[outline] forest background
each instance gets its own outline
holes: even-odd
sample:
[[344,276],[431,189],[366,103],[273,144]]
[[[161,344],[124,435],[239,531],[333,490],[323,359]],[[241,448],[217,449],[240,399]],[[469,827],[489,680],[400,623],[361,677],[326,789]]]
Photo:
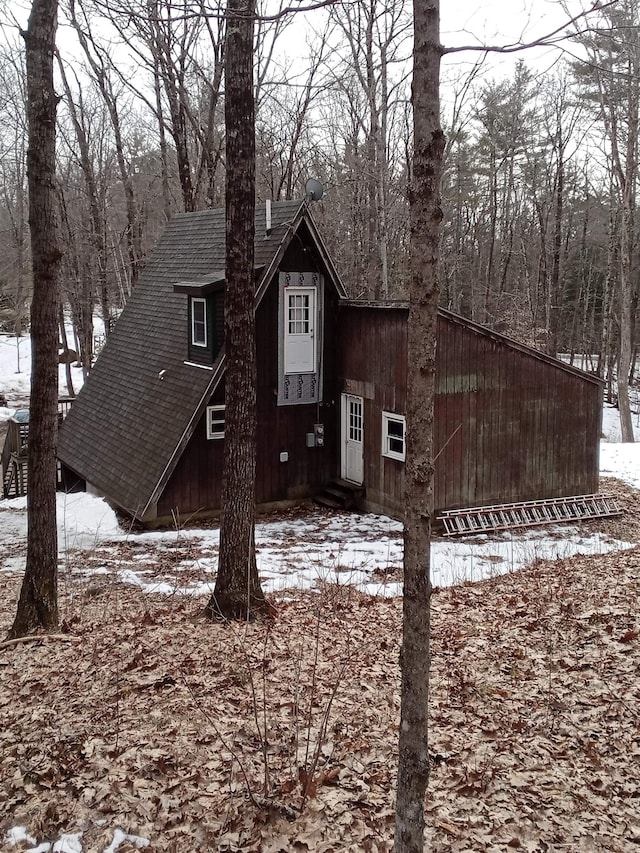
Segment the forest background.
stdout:
[[[443,123],[447,137],[443,186],[441,289],[443,306],[553,354],[587,355],[587,366],[608,380],[609,396],[624,408],[636,361],[638,122],[640,103],[640,2],[618,0],[566,24],[580,9],[579,2],[546,26],[547,3],[529,3],[520,33],[512,39],[480,31],[473,18],[442,26],[447,56],[443,78]],[[93,359],[95,310],[101,314],[107,333],[126,301],[159,234],[174,213],[224,205],[224,8],[197,0],[152,0],[122,4],[117,0],[65,0],[61,3],[58,69],[58,194],[63,245],[63,301],[72,319],[78,356],[87,371]],[[408,1],[354,0],[295,15],[269,0],[256,27],[257,191],[259,200],[302,197],[308,176],[322,180],[326,195],[312,210],[352,297],[395,299],[407,296],[409,227],[408,186],[411,157],[410,74],[413,11]],[[4,331],[20,334],[27,324],[31,288],[26,171],[25,75],[19,9],[2,7],[0,50],[0,321]],[[544,51],[511,53],[511,49],[537,40],[542,30]],[[486,54],[481,44],[498,45],[500,53]],[[627,426],[623,439],[633,438],[630,415]]]

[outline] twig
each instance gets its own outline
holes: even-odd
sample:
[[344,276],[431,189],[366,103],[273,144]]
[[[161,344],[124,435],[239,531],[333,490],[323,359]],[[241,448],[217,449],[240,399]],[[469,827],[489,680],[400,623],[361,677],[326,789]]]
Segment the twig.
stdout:
[[37,635],[30,635],[7,640],[0,642],[0,650],[21,644],[32,642],[42,642],[48,640],[57,640],[73,642],[81,642],[82,638],[74,635],[66,634],[39,634]]

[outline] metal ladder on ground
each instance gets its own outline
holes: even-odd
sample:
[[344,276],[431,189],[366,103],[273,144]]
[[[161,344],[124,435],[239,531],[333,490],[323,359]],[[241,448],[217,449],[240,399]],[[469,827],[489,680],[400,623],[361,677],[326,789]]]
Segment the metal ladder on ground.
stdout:
[[586,495],[462,509],[441,512],[436,518],[444,524],[445,535],[450,536],[488,532],[558,523],[574,522],[580,520],[621,515],[622,512],[613,496],[604,494]]

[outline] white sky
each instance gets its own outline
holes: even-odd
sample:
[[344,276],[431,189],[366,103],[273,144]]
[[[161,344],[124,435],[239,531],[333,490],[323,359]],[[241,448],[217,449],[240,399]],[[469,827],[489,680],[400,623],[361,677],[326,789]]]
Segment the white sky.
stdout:
[[[481,45],[502,46],[520,41],[531,42],[562,26],[567,19],[567,13],[562,9],[565,5],[570,15],[578,14],[588,4],[582,0],[491,0],[479,2],[472,0],[440,0],[441,40],[445,47],[457,47],[463,45]],[[29,0],[0,0],[0,21],[6,21],[13,15],[21,27],[26,27],[31,4]],[[513,61],[504,57],[494,60],[499,63],[516,61],[519,56],[528,62],[532,57],[537,62],[550,63],[557,52],[546,49],[517,53]],[[454,62],[473,62],[478,53],[468,52],[446,60],[447,64]],[[60,19],[59,40],[64,44],[68,37]],[[318,21],[317,12],[308,13],[309,21]],[[304,39],[300,39],[299,46],[305,52]],[[288,35],[284,36],[283,47],[289,40]],[[286,44],[287,53],[292,45]]]
[[[442,0],[440,8],[441,16],[441,40],[446,47],[470,44],[499,45],[520,41],[529,42],[547,34],[561,25],[568,19],[560,0],[484,0],[478,3],[471,0],[460,0],[453,2]],[[567,5],[572,15],[577,14],[584,7],[580,1],[570,0]]]
[[[579,14],[588,4],[580,0],[492,0],[476,3],[471,0],[460,0],[456,2],[441,1],[441,42],[445,47],[478,46],[503,46],[521,43],[529,44],[563,27],[570,17]],[[483,67],[484,73],[493,78],[510,77],[516,63],[521,60],[541,73],[551,70],[563,53],[562,49],[550,47],[539,47],[507,54],[493,53],[486,56]],[[445,56],[443,60],[443,82],[456,75],[456,71],[470,67],[483,56],[482,51],[466,51]],[[574,55],[575,46],[566,40],[564,44],[565,55]]]

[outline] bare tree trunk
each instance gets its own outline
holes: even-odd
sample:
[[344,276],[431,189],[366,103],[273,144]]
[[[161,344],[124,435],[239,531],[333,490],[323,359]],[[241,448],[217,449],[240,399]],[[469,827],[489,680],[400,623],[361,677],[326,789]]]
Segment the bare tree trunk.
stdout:
[[561,266],[562,254],[562,232],[564,201],[565,157],[565,142],[560,118],[558,118],[557,134],[558,138],[558,147],[557,178],[552,271],[549,292],[549,327],[547,341],[547,353],[556,357],[559,349],[560,319],[562,304]]
[[268,608],[258,577],[255,554],[256,410],[255,292],[254,273],[255,163],[255,139],[253,73],[253,36],[255,0],[229,0],[227,10],[226,92],[225,105],[226,135],[226,208],[225,379],[225,440],[222,483],[219,563],[215,589],[206,609],[207,615],[249,619]]
[[71,368],[71,361],[69,355],[69,349],[65,325],[64,311],[61,299],[58,304],[60,339],[63,350],[65,369],[65,375],[68,397],[75,398],[75,391],[73,385],[73,380]]
[[57,399],[58,379],[58,280],[61,257],[57,232],[57,196],[55,186],[55,148],[57,99],[53,82],[53,60],[57,22],[57,0],[34,0],[27,29],[23,34],[26,46],[27,90],[27,106],[29,133],[27,161],[33,277],[34,285],[31,309],[32,369],[28,459],[28,490],[27,501],[28,523],[26,567],[15,619],[9,633],[10,638],[22,636],[37,628],[52,629],[58,625],[57,584],[56,468]]
[[158,125],[159,142],[161,163],[161,184],[162,190],[163,212],[166,222],[169,222],[171,215],[171,200],[169,182],[169,154],[164,119],[158,62],[154,55],[155,70],[154,77],[154,91]]
[[632,320],[633,286],[631,280],[631,211],[625,199],[621,215],[622,221],[620,237],[620,348],[617,381],[618,403],[621,427],[621,442],[633,442],[634,438],[632,418],[629,395],[629,379],[632,350]]
[[414,133],[413,173],[410,194],[410,254],[411,274],[408,340],[407,432],[408,448],[405,476],[403,635],[401,654],[401,703],[395,837],[395,850],[399,853],[416,853],[423,850],[424,822],[424,799],[429,776],[428,737],[428,707],[430,651],[430,548],[433,495],[433,461],[432,432],[435,390],[435,369],[438,292],[439,235],[442,212],[440,204],[440,182],[445,140],[440,125],[439,92],[439,69],[442,50],[439,41],[439,0],[414,0],[414,47],[413,94]]
[[636,189],[640,164],[638,157],[638,133],[640,122],[640,48],[637,37],[629,38],[628,33],[638,33],[639,5],[636,0],[628,0],[604,8],[602,26],[597,30],[598,37],[589,36],[586,42],[591,60],[588,72],[595,84],[600,103],[605,132],[610,144],[610,161],[619,210],[618,227],[619,263],[619,354],[617,386],[622,442],[634,442],[629,396],[629,379],[633,342],[633,309],[636,297],[635,290],[633,254]]
[[[78,314],[82,317],[80,336],[82,340],[80,359],[85,380],[91,370],[93,359],[93,320],[94,286],[100,301],[106,336],[109,332],[109,306],[107,280],[107,255],[105,218],[103,206],[100,202],[100,196],[94,166],[92,161],[90,144],[81,107],[77,110],[66,75],[64,64],[58,55],[59,71],[67,100],[69,113],[74,129],[79,152],[79,161],[84,179],[91,224],[91,242],[92,254],[88,255],[86,246],[76,244],[78,282],[80,286]],[[67,222],[69,234],[71,229]]]
[[[615,283],[615,277],[614,268],[617,262],[618,246],[618,230],[615,218],[613,190],[610,189],[610,208],[608,228],[607,261],[603,284],[602,303],[602,322],[600,338],[600,347],[598,356],[597,375],[603,379],[609,372],[608,367],[612,358],[612,319]],[[610,401],[611,396],[608,392],[606,400]]]
[[[86,256],[86,247],[78,246],[78,235],[69,219],[64,191],[59,186],[59,220],[62,243],[66,248],[63,276],[66,281],[66,296],[70,307],[77,347],[78,361],[82,366],[84,379],[86,379],[91,368],[93,360],[93,320],[92,311],[93,303],[91,290],[93,283],[90,264]],[[61,292],[60,299],[64,298]]]

